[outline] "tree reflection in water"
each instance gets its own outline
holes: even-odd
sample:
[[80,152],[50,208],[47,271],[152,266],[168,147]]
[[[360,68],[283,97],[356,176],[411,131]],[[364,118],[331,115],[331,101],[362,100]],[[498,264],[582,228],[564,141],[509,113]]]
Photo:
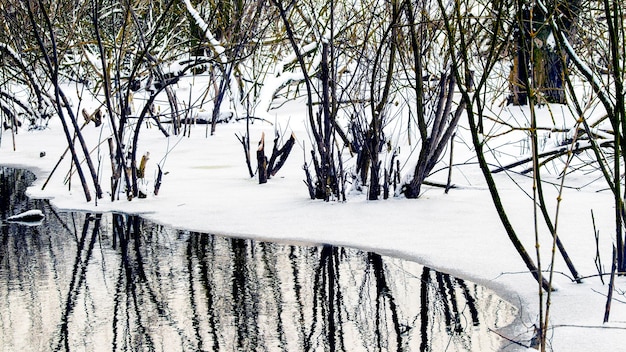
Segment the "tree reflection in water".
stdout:
[[29,200],[7,186],[28,183],[33,179],[22,171],[0,169],[1,214],[2,220],[19,210],[35,207],[45,212],[46,219],[43,225],[34,227],[3,223],[0,253],[0,310],[1,350],[176,351],[498,351],[502,340],[487,330],[500,328],[511,322],[515,312],[513,307],[485,288],[411,262],[353,249],[330,246],[298,246],[223,237],[172,229],[146,221],[139,217],[119,214],[58,213],[45,202]]

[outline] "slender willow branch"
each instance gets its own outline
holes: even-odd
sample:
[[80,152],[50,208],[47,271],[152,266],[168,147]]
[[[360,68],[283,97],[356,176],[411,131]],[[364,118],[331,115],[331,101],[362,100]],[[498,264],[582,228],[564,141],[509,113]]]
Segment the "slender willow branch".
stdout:
[[52,49],[52,58],[49,53],[43,41],[42,35],[37,28],[38,27],[32,7],[34,4],[29,1],[27,5],[28,16],[36,39],[46,64],[49,75],[55,91],[55,103],[72,157],[72,160],[77,170],[87,203],[91,201],[91,193],[88,186],[77,154],[75,148],[71,134],[63,113],[63,106],[61,102],[60,89],[58,80],[59,74],[59,69],[56,44],[53,28],[48,17],[43,3],[39,0],[39,5],[46,21],[46,26],[49,32]]
[[[106,54],[100,32],[100,23],[99,25],[100,9],[99,0],[92,0],[92,23],[99,53],[102,69],[104,93],[104,97],[115,142],[115,162],[117,163],[114,174],[120,175],[121,166],[126,164],[123,150],[124,150],[121,140],[123,136],[122,127],[117,125],[117,121],[114,115],[114,110],[111,98],[112,94],[111,89],[111,79],[109,70],[109,66],[107,63]],[[125,177],[126,184],[130,184],[130,180],[127,173],[123,173]],[[111,195],[111,200],[115,200],[115,190],[112,190]]]

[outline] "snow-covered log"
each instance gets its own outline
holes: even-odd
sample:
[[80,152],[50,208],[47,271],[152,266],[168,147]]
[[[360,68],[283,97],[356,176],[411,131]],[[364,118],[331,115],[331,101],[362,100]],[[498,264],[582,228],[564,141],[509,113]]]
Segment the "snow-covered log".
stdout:
[[42,211],[37,209],[32,209],[34,210],[29,210],[12,216],[6,219],[9,222],[19,223],[29,225],[37,225],[41,223],[45,217]]

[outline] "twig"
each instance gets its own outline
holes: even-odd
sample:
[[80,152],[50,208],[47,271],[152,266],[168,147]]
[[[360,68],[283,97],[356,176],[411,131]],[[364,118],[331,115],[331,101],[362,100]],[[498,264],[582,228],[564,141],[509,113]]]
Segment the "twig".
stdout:
[[488,328],[488,331],[494,333],[500,337],[512,343],[526,348],[530,348],[531,347],[520,342],[507,337],[500,333],[490,328]]
[[450,156],[449,169],[445,191],[446,195],[451,187],[452,172],[453,166],[452,168],[453,162],[453,150],[455,133],[453,133],[450,139]]
[[612,265],[611,274],[608,287],[607,301],[606,301],[604,318],[603,323],[607,323],[609,319],[610,312],[614,288],[614,284],[615,274],[617,267],[617,248],[613,245],[612,261]]
[[596,229],[595,219],[593,209],[591,209],[591,215],[593,228],[594,232],[596,247],[596,253],[595,262],[598,273],[601,281],[604,286],[604,281],[602,273],[602,264],[600,256],[599,243],[599,230]]
[[235,133],[236,138],[237,138],[242,145],[244,152],[246,163],[250,177],[254,177],[254,172],[252,169],[250,156],[249,137],[248,133],[244,134],[241,135],[241,136]]
[[[499,274],[496,278],[498,278],[501,276],[515,274],[515,275],[520,274],[526,274],[529,272],[527,271],[520,271],[516,272],[503,272]],[[554,271],[555,274],[559,274],[567,278],[573,282],[576,282],[576,279],[569,275],[563,272],[559,271]],[[548,273],[551,271],[549,270],[542,270],[542,273]],[[582,277],[581,279],[587,278],[593,276],[589,276],[587,277]],[[559,291],[553,287],[552,290]]]
[[562,328],[575,328],[596,329],[609,329],[626,330],[626,327],[611,326],[601,325],[597,325],[595,326],[589,325],[561,324],[559,325],[553,325],[552,324],[551,329]]
[[[593,291],[593,292],[603,296],[606,297],[607,297],[607,294],[592,288],[591,291]],[[615,298],[612,298],[612,301],[624,304],[626,304],[626,301]],[[611,275],[609,274],[604,274],[607,275]],[[613,289],[617,290],[616,288]]]

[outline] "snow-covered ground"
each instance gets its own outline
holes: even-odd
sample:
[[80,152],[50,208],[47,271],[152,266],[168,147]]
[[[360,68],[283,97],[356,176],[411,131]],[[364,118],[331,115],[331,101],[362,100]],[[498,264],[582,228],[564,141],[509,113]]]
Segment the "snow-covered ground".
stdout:
[[[327,243],[377,251],[382,254],[404,257],[492,288],[519,308],[520,317],[509,337],[527,345],[538,320],[538,287],[510,242],[498,217],[480,171],[474,164],[454,168],[452,181],[459,187],[446,194],[439,188],[427,188],[420,200],[410,200],[400,197],[368,202],[363,194],[351,193],[346,202],[326,202],[309,199],[302,166],[311,143],[305,129],[305,115],[300,102],[286,105],[275,113],[282,129],[293,130],[298,140],[284,168],[264,186],[248,176],[242,146],[234,135],[245,133],[245,122],[220,124],[214,136],[205,137],[205,125],[194,126],[189,137],[172,136],[167,139],[154,127],[142,129],[139,153],[150,152],[146,175],[153,180],[158,162],[165,174],[158,197],[151,193],[144,199],[110,201],[110,195],[87,204],[76,175],[72,176],[71,188],[63,182],[69,170],[69,153],[43,191],[43,185],[67,145],[60,124],[55,118],[45,131],[21,131],[15,137],[15,152],[10,131],[3,131],[0,143],[0,165],[27,167],[35,172],[38,179],[28,192],[31,197],[51,198],[57,208],[138,213],[156,222],[196,231],[286,242]],[[625,351],[623,337],[626,330],[626,279],[619,276],[609,324],[602,324],[608,288],[596,276],[595,262],[596,247],[591,215],[592,209],[600,236],[600,251],[606,271],[610,269],[610,247],[614,239],[613,201],[610,192],[597,191],[605,187],[601,180],[589,187],[564,190],[557,231],[581,275],[588,276],[582,284],[573,283],[561,258],[557,256],[555,284],[558,289],[552,296],[549,338],[550,347],[555,351]],[[522,175],[495,174],[509,216],[528,250],[535,259],[533,209],[531,200],[524,192],[532,192],[532,180]],[[102,160],[100,170],[103,189],[109,190],[108,146],[102,143],[93,153],[94,161]],[[268,137],[274,134],[274,125],[257,121],[250,127],[253,153],[263,130]],[[540,226],[542,249],[541,261],[544,268],[548,266],[551,238],[544,226]],[[84,131],[86,140],[95,149],[107,131],[88,125]],[[555,187],[546,186],[547,197],[554,215],[556,198]],[[596,176],[571,176],[568,181],[582,185]],[[271,138],[266,138],[268,154],[271,150]],[[148,189],[153,190],[152,181],[148,181]],[[464,156],[459,156],[456,162],[462,163]],[[409,161],[405,173],[413,167]]]

